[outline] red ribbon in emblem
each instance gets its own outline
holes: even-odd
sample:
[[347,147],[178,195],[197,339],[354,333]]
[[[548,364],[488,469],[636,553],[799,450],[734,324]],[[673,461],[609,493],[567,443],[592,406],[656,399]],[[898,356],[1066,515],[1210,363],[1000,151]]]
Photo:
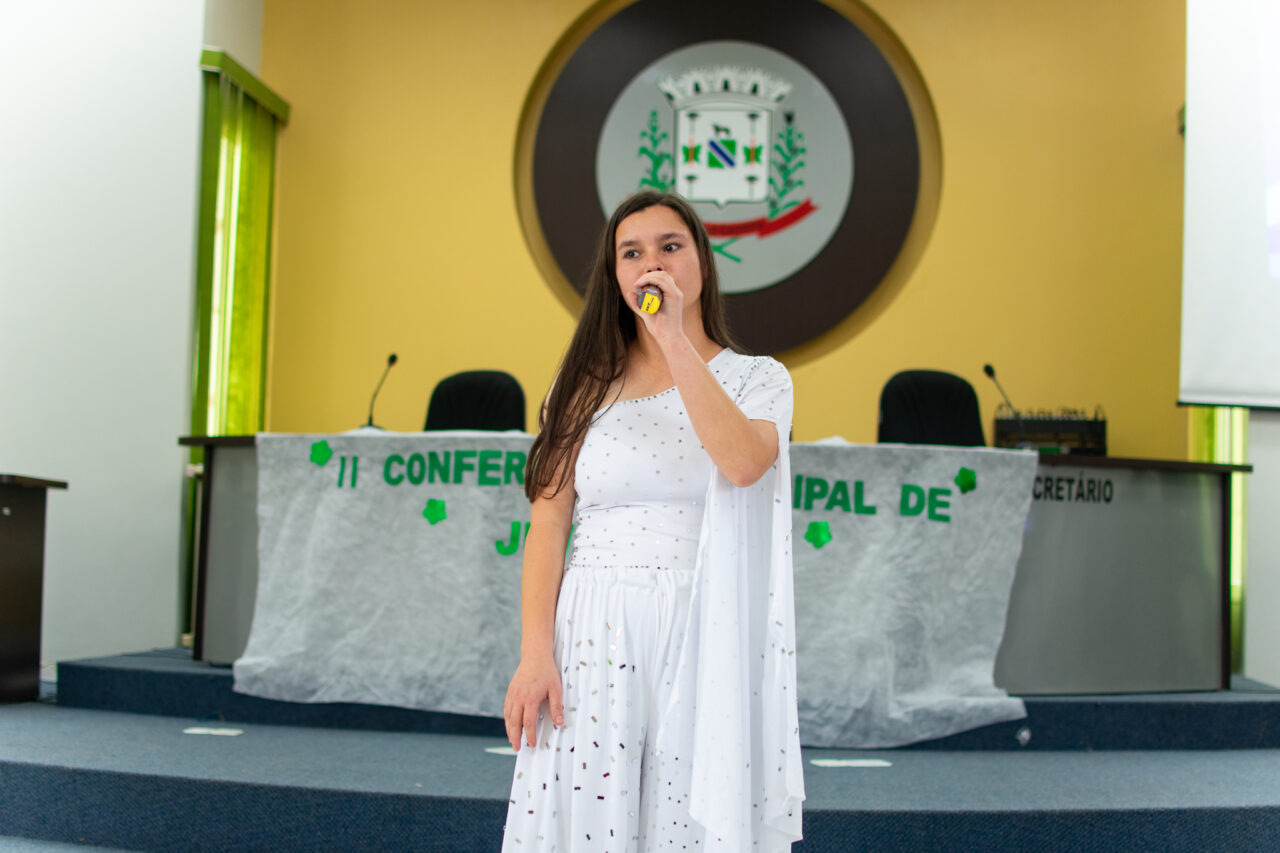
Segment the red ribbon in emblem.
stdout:
[[770,219],[763,217],[735,222],[718,223],[706,222],[705,226],[709,236],[714,238],[735,237],[753,234],[763,238],[792,226],[818,209],[809,198],[802,203],[778,218]]

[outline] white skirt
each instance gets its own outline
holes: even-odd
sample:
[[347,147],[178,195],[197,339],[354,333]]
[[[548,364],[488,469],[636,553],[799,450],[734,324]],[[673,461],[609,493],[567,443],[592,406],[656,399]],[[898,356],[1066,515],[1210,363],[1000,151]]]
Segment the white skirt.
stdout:
[[554,643],[562,681],[565,723],[560,729],[551,725],[546,704],[539,710],[536,748],[524,744],[518,752],[502,851],[580,852],[702,848],[703,830],[688,814],[688,795],[691,785],[687,757],[661,753],[656,747],[688,618],[693,571],[688,569],[608,568],[570,564],[564,575],[557,604]]

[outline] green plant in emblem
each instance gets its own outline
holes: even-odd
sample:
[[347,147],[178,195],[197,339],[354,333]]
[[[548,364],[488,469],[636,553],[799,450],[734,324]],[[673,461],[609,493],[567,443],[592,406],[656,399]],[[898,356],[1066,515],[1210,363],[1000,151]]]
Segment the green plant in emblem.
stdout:
[[672,155],[663,149],[663,143],[669,138],[669,134],[661,130],[658,120],[658,111],[651,111],[646,129],[639,134],[643,144],[639,149],[638,155],[648,158],[649,164],[648,174],[640,179],[639,188],[649,187],[661,192],[667,192],[671,182],[667,168],[672,162]]
[[794,112],[785,112],[784,117],[785,126],[777,135],[777,141],[773,148],[775,156],[770,160],[771,170],[777,174],[769,177],[770,192],[767,200],[770,219],[799,203],[794,199],[787,201],[786,197],[805,183],[795,176],[805,166],[802,156],[807,150],[804,146],[804,136],[796,127],[794,121]]
[[741,257],[733,255],[728,251],[729,247],[740,239],[739,237],[732,237],[719,243],[712,243],[711,246],[713,252],[721,255],[731,261],[737,263],[741,263]]

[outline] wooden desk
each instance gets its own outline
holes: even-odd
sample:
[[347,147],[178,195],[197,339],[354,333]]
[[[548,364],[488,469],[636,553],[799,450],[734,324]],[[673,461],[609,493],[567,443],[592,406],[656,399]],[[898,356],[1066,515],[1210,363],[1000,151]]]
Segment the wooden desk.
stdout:
[[[243,648],[243,638],[247,636],[252,615],[257,573],[256,532],[256,483],[255,436],[191,436],[179,438],[180,446],[204,448],[203,471],[196,544],[193,658],[216,663],[231,663]],[[234,648],[224,643],[216,647],[210,656],[206,645],[211,617],[219,626],[233,622]],[[240,564],[246,564],[253,572],[246,583],[227,571],[210,573],[211,564],[234,569]],[[246,473],[245,464],[253,465]]]
[[1004,640],[996,665],[996,684],[1018,695],[1091,694],[1226,689],[1230,676],[1230,560],[1231,474],[1250,472],[1253,467],[1151,459],[1042,454],[1010,601]]

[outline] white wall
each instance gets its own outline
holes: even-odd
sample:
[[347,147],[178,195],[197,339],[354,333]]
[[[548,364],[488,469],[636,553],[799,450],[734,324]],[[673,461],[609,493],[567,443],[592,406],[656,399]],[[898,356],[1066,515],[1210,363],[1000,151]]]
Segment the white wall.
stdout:
[[263,9],[263,0],[206,0],[204,27],[204,46],[222,50],[256,76],[260,73]]
[[1247,529],[1245,597],[1244,675],[1274,685],[1280,685],[1280,412],[1255,410],[1250,412],[1249,431],[1249,460],[1255,471],[1247,477]]
[[1275,37],[1280,27],[1280,5],[1274,0],[1187,0],[1186,113],[1181,344],[1179,401],[1190,403],[1233,406],[1280,406],[1280,337],[1275,330],[1275,318],[1280,312],[1280,254],[1274,259],[1268,231],[1280,223],[1280,62],[1276,62]]
[[204,0],[31,0],[0,5],[0,471],[69,480],[70,489],[50,494],[46,543],[42,660],[46,661],[175,645],[178,628],[179,530],[183,458],[175,439],[187,431],[201,100],[199,62],[204,14]]

